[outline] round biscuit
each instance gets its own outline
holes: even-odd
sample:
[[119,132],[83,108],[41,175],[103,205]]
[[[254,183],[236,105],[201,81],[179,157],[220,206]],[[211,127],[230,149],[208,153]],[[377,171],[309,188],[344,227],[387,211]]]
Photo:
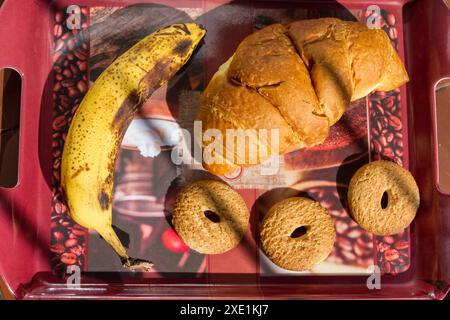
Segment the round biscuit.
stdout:
[[397,164],[389,161],[381,160],[368,163],[360,168],[354,175],[349,183],[348,202],[351,216],[362,228],[376,235],[392,235],[398,233],[408,227],[413,220],[419,207],[420,200],[419,189],[413,177],[410,172]]
[[[288,270],[301,271],[309,270],[315,265],[326,259],[331,252],[335,243],[336,235],[332,218],[328,212],[317,202],[307,198],[299,197],[291,197],[277,203],[268,211],[263,220],[260,229],[260,235],[262,248],[269,259],[279,266]],[[295,232],[299,230],[303,230],[303,235],[297,236]]]
[[182,189],[177,197],[175,202],[172,221],[175,229],[178,234],[189,247],[201,253],[210,254],[218,254],[226,252],[238,245],[247,229],[249,222],[249,211],[242,197],[228,185],[222,182],[213,180],[201,180],[193,183]]

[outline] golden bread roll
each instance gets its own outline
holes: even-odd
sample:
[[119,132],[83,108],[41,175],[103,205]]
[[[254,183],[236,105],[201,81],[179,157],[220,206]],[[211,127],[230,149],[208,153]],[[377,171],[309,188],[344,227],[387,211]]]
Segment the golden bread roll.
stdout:
[[[250,35],[243,40],[232,57],[225,63],[213,77],[202,95],[197,119],[202,121],[204,134],[208,129],[216,129],[215,133],[222,136],[222,148],[214,148],[215,138],[203,140],[203,147],[213,151],[213,158],[203,159],[205,169],[215,174],[227,174],[242,166],[250,166],[261,163],[274,155],[284,154],[293,150],[320,144],[326,139],[330,126],[339,120],[351,101],[361,98],[375,90],[392,90],[408,82],[408,76],[400,59],[383,30],[369,29],[361,23],[343,21],[333,18],[295,21],[287,25],[273,24]],[[249,130],[244,144],[232,145],[237,140],[232,136],[227,138],[227,129]],[[274,145],[263,135],[259,134],[259,129],[265,129],[270,137],[271,130],[278,129],[280,143]]]

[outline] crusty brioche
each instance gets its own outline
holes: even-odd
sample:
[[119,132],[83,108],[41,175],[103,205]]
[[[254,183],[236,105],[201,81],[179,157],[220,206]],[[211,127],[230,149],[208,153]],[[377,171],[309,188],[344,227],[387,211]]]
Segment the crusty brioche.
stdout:
[[[270,150],[270,144],[266,141],[259,139],[257,148],[267,151],[257,157],[257,163],[261,163],[274,154],[282,154],[297,149],[322,143],[328,135],[329,127],[339,120],[351,101],[361,98],[375,90],[392,90],[402,85],[408,81],[407,73],[397,53],[382,30],[369,29],[360,23],[343,21],[333,18],[317,19],[294,22],[286,26],[279,24],[273,24],[250,35],[244,39],[228,62],[221,66],[219,70],[213,77],[202,95],[197,119],[203,121],[203,130],[216,129],[221,133],[224,141],[222,152],[216,152],[216,158],[226,158],[226,129],[279,129],[279,150]],[[252,149],[246,145],[244,157],[232,159],[222,159],[222,165],[205,161],[204,167],[214,174],[223,174],[231,172],[241,166],[256,165],[249,161]],[[203,146],[207,148],[210,142],[205,141]],[[228,151],[233,154],[237,154],[237,149]]]

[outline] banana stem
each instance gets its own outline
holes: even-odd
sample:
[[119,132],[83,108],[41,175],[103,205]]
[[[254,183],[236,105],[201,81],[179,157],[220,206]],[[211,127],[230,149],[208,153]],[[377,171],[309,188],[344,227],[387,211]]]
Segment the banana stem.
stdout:
[[124,268],[130,271],[138,271],[142,270],[144,271],[148,271],[152,269],[154,265],[152,262],[146,260],[138,259],[133,258],[129,257],[130,258],[122,259],[122,264]]
[[153,263],[149,261],[140,259],[129,257],[124,247],[114,231],[111,227],[105,227],[103,228],[97,228],[96,232],[97,231],[104,239],[114,250],[118,254],[121,259],[122,264],[125,269],[132,271],[137,271],[139,270],[148,271],[153,268]]

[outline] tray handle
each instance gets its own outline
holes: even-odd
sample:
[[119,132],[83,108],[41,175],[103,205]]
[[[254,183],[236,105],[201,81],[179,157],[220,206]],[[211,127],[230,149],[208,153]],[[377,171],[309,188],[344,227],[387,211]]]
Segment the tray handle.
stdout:
[[[430,47],[432,46],[434,50],[434,54],[429,57],[430,60],[439,61],[438,67],[430,73],[431,77],[430,82],[431,86],[430,91],[431,103],[433,143],[435,167],[435,181],[437,190],[443,195],[450,196],[450,146],[448,142],[450,139],[450,109],[447,107],[450,100],[450,61],[448,58],[448,48],[450,45],[450,39],[439,35],[447,34],[450,21],[448,13],[450,8],[446,0],[434,2],[434,17],[430,32],[430,36],[434,39],[429,41]],[[450,209],[447,213],[450,213]]]
[[448,0],[440,1],[427,1],[428,19],[433,22],[430,25],[429,35],[426,42],[426,48],[433,48],[427,53],[429,73],[428,87],[430,100],[431,114],[432,148],[434,155],[434,180],[436,193],[434,198],[438,204],[438,221],[440,229],[440,246],[439,251],[440,255],[439,272],[439,277],[441,282],[436,297],[443,298],[450,292],[450,171],[450,110],[449,106],[450,96],[450,61],[448,57],[448,49],[450,45],[450,38],[442,35],[447,35],[450,21]]
[[[0,57],[0,116],[3,121],[0,122],[1,134],[0,143],[3,144],[2,149],[8,153],[6,144],[12,139],[17,139],[16,127],[21,127],[19,123],[12,124],[6,113],[11,111],[11,107],[6,101],[6,93],[4,90],[6,69],[10,69],[16,71],[23,80],[23,74],[20,67],[20,56],[13,53],[21,50],[21,46],[14,37],[15,32],[11,29],[14,25],[14,15],[8,15],[11,1],[6,1],[0,0],[0,46],[2,50]],[[2,242],[5,243],[12,241],[12,227],[11,210],[13,189],[5,189],[11,186],[11,181],[10,177],[2,177],[2,189],[0,186],[0,232],[3,238]],[[13,289],[10,283],[5,280],[9,274],[10,264],[13,262],[6,246],[0,244],[0,290],[4,297],[11,297]],[[11,165],[11,158],[6,153],[2,160],[3,171],[9,171],[9,168],[5,169],[5,167],[16,166],[19,164]]]
[[436,169],[436,186],[439,192],[450,197],[450,146],[448,142],[450,141],[450,110],[449,106],[450,96],[450,73],[445,73],[447,74],[434,82],[432,97],[433,97],[433,114],[434,146]]
[[26,44],[22,43],[23,37],[17,36],[20,26],[15,19],[17,18],[18,14],[19,6],[13,4],[14,1],[4,0],[4,4],[0,6],[0,45],[2,49],[2,52],[0,56],[0,68],[10,68],[18,71],[21,76],[23,76],[21,65],[21,61],[24,56],[22,51]]
[[49,30],[50,12],[51,6],[49,1],[39,0],[25,0],[21,1],[5,0],[0,8],[0,69],[9,68],[17,71],[22,79],[20,123],[19,138],[18,184],[12,188],[0,188],[0,275],[4,284],[2,290],[7,290],[10,294],[14,294],[21,284],[28,283],[36,272],[48,270],[50,202],[42,199],[51,199],[51,191],[43,176],[39,154],[40,146],[40,123],[39,119],[43,118],[41,101],[45,101],[43,90],[51,69],[51,36]]

